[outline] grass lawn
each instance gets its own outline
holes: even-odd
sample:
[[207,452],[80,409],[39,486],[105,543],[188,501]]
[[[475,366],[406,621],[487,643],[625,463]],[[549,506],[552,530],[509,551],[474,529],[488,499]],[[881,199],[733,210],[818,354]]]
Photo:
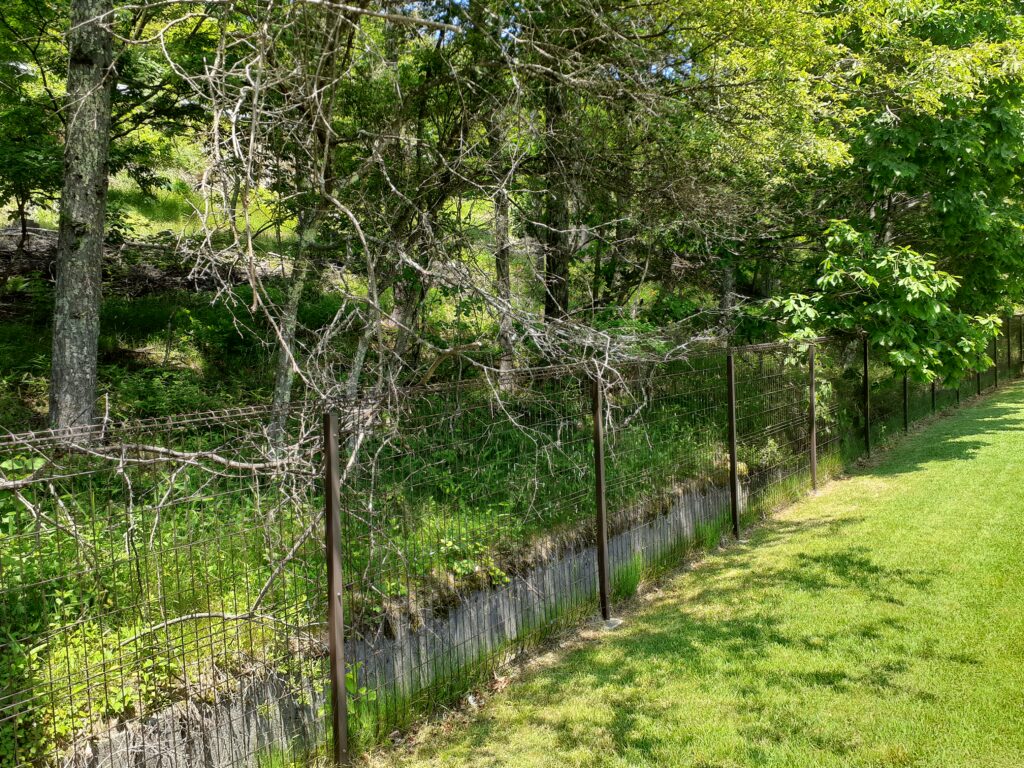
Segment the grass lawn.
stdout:
[[708,556],[695,569],[672,577],[627,613],[623,628],[575,643],[553,663],[540,665],[489,701],[470,722],[427,727],[410,750],[374,756],[373,763],[413,766],[752,766],[986,766],[1024,766],[1024,387],[1016,386],[934,423],[845,479],[787,510],[744,541]]

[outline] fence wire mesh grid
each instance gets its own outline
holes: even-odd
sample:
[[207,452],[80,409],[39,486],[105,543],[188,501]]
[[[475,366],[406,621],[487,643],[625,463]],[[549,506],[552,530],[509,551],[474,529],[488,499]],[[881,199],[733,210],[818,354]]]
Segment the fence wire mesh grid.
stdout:
[[173,424],[117,425],[96,434],[5,439],[0,446],[0,466],[4,475],[0,504],[0,763],[15,768],[32,765],[247,764],[259,758],[269,737],[286,743],[296,730],[313,737],[324,734],[317,708],[326,654],[315,628],[322,626],[326,602],[322,532],[310,521],[323,518],[317,462],[319,428],[297,414],[287,423],[288,439],[271,439],[275,416],[266,408],[190,419]]
[[[510,382],[469,381],[332,406],[340,425],[337,515],[343,649],[329,650],[324,465],[323,404],[299,403],[286,413],[260,408],[98,427],[75,434],[17,434],[0,439],[0,759],[5,766],[242,766],[329,761],[336,727],[354,752],[459,699],[513,657],[595,612],[601,604],[599,554],[606,558],[607,598],[613,604],[632,595],[644,579],[679,564],[691,549],[715,545],[727,531],[789,503],[891,434],[1022,373],[1024,320],[1012,318],[992,348],[995,366],[954,386],[916,382],[864,355],[860,340],[821,340],[812,349],[779,345],[707,350],[682,361],[603,372],[597,390],[592,372],[562,368],[520,372]],[[332,708],[332,666],[339,674],[342,718]]]

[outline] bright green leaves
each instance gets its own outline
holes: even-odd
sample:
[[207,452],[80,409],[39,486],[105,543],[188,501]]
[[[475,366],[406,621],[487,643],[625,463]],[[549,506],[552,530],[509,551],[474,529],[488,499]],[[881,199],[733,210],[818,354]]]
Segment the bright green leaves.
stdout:
[[39,69],[33,64],[28,63],[16,48],[8,30],[0,29],[0,134],[0,206],[12,200],[19,217],[27,217],[29,206],[40,199],[54,196],[61,185],[61,161],[60,124],[47,95],[39,86]]
[[[1024,267],[1024,208],[1019,192],[1024,175],[1024,46],[1021,3],[992,3],[979,0],[855,0],[829,6],[837,42],[847,50],[836,82],[845,111],[834,112],[853,157],[848,168],[832,177],[839,191],[824,210],[829,218],[844,220],[872,246],[866,250],[849,242],[854,235],[832,229],[822,267],[829,283],[816,288],[838,292],[843,285],[884,296],[889,313],[876,312],[875,322],[946,324],[959,312],[960,319],[938,335],[944,339],[985,326],[980,319],[1009,308],[1022,299]],[[911,354],[912,367],[919,367],[925,355]],[[952,345],[953,357],[963,354],[962,345]],[[899,327],[887,332],[899,337]]]
[[831,333],[867,333],[875,348],[884,352],[893,366],[909,370],[920,379],[957,378],[971,368],[985,365],[987,344],[997,332],[997,319],[989,316],[971,316],[955,310],[951,304],[960,284],[956,277],[937,268],[935,260],[908,247],[879,245],[872,236],[856,230],[846,222],[834,222],[827,233],[826,250],[813,295],[797,294],[772,300],[769,305],[795,338],[808,338]]

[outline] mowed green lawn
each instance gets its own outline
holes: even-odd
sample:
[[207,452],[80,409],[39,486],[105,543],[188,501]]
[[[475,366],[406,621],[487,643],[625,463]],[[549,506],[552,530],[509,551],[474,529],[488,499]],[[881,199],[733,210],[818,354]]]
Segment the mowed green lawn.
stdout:
[[720,766],[986,766],[1024,766],[1024,387],[1016,386],[928,426],[857,472],[779,515],[744,541],[708,556],[696,568],[669,579],[654,596],[628,612],[624,627],[588,641],[494,695],[471,723],[428,727],[411,750],[375,756],[374,762],[412,766]]

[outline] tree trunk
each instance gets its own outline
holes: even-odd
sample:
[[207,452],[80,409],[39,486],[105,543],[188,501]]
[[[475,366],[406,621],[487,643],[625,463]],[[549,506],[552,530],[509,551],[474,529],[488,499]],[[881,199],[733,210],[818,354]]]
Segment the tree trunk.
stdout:
[[[285,307],[278,329],[278,353],[274,389],[272,399],[273,422],[270,427],[271,442],[276,446],[282,444],[291,400],[291,393],[297,367],[295,357],[295,343],[299,305],[306,285],[309,269],[302,242],[300,242]],[[304,239],[305,233],[300,232],[300,241]]]
[[548,83],[545,93],[546,129],[545,144],[545,167],[548,183],[542,226],[542,240],[544,247],[545,318],[549,321],[565,317],[569,309],[569,268],[571,259],[567,233],[569,220],[568,194],[564,168],[565,158],[561,157],[558,146],[563,132],[564,103],[558,83]]
[[28,214],[27,210],[28,202],[25,198],[18,197],[17,202],[17,212],[20,223],[20,238],[16,249],[19,254],[24,253],[28,237]]
[[396,328],[396,338],[393,352],[396,363],[403,365],[407,363],[407,357],[416,337],[416,325],[425,292],[423,283],[419,275],[407,277],[399,277],[393,286],[394,304],[391,319]]
[[545,224],[547,231],[544,245],[545,267],[545,318],[550,321],[565,318],[569,309],[569,272],[570,258],[565,241],[565,233],[568,217],[562,201],[549,201]]
[[[329,5],[305,18],[296,28],[300,39],[308,39],[308,50],[313,52],[313,60],[299,59],[295,66],[310,68],[305,73],[309,78],[310,89],[306,96],[304,118],[310,130],[307,144],[291,157],[295,174],[295,190],[301,193],[302,207],[298,216],[297,229],[298,240],[285,307],[277,328],[278,352],[272,406],[271,441],[277,448],[283,444],[295,377],[299,370],[296,345],[298,314],[303,293],[310,280],[318,281],[323,272],[318,243],[324,212],[324,202],[332,193],[335,181],[332,169],[332,142],[329,130],[329,123],[338,73],[346,68],[354,24],[351,18],[346,21],[338,10]],[[231,216],[235,215],[239,191],[237,181],[231,192]]]
[[112,0],[71,0],[71,26],[68,34],[69,62],[66,103],[67,112],[63,188],[59,224],[50,403],[50,426],[60,429],[92,423],[97,387],[97,352],[101,296],[103,240],[108,179],[109,134],[111,105],[113,38],[109,28]]
[[500,309],[498,341],[501,349],[500,366],[500,379],[503,386],[507,383],[514,366],[514,340],[511,313],[510,244],[509,231],[509,202],[507,190],[502,187],[497,190],[495,201],[495,216],[494,220],[496,285],[499,300],[502,305]]
[[735,267],[730,259],[721,265],[721,289],[719,306],[721,311],[727,320],[731,322],[733,312],[735,307],[736,293],[736,280]]

